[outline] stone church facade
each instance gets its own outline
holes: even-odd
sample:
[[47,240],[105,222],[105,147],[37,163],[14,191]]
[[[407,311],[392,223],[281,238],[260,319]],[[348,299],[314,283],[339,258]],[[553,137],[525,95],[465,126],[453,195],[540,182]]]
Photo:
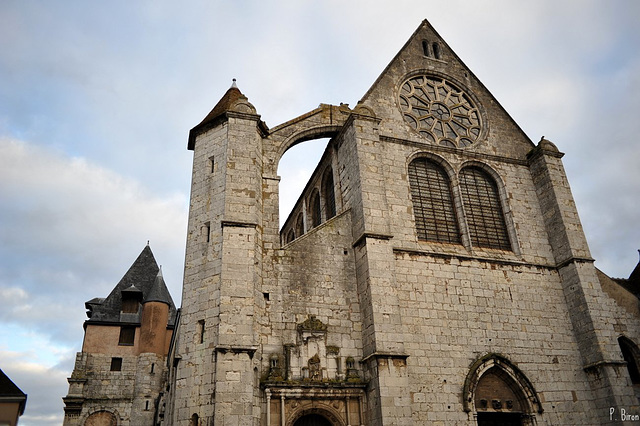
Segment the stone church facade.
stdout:
[[[613,280],[595,269],[561,161],[563,154],[547,139],[534,144],[428,22],[424,21],[355,107],[326,105],[270,129],[253,106],[234,84],[203,121],[189,132],[188,147],[194,154],[182,305],[164,355],[166,375],[154,395],[155,415],[150,423],[136,423],[126,416],[113,416],[114,424],[305,426],[404,425],[440,424],[485,425],[599,424],[624,421],[622,414],[640,414],[636,389],[640,384],[638,369],[640,333],[638,298],[633,292],[639,269],[627,280]],[[278,162],[293,145],[318,138],[330,138],[326,151],[281,230],[279,224]],[[104,398],[101,411],[111,413]]]

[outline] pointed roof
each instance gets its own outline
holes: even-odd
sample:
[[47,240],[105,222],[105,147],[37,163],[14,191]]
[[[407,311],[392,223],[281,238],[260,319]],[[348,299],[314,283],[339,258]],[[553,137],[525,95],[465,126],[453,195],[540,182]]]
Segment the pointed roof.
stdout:
[[188,149],[193,150],[195,146],[195,139],[197,135],[208,128],[213,126],[217,120],[231,110],[232,110],[238,101],[243,100],[248,102],[248,98],[242,94],[237,85],[234,77],[232,85],[209,113],[200,123],[190,130],[188,142]]
[[160,269],[154,281],[154,283],[149,293],[145,299],[143,303],[152,302],[161,302],[165,303],[171,307],[171,298],[163,278],[162,270]]
[[[404,122],[404,117],[399,109],[389,108],[389,101],[398,97],[397,92],[403,81],[423,75],[430,75],[444,80],[453,87],[464,91],[478,107],[483,125],[482,133],[479,137],[479,142],[488,142],[473,145],[467,149],[474,150],[478,148],[494,154],[514,156],[524,158],[535,145],[492,94],[457,55],[425,18],[408,40],[383,71],[358,103],[358,106],[370,108],[377,118],[394,122]],[[501,136],[501,132],[508,132],[515,136],[507,141]],[[415,134],[408,132],[406,136],[397,132],[397,137],[414,138]]]
[[16,402],[20,404],[19,415],[23,415],[26,406],[27,394],[21,391],[5,373],[0,369],[0,402]]
[[[142,292],[142,302],[148,301],[148,297],[161,298],[170,306],[170,316],[169,325],[174,325],[176,309],[162,276],[160,283],[156,283],[160,269],[151,250],[149,245],[147,245],[108,296],[103,299],[95,298],[85,303],[90,315],[86,323],[117,323],[121,322],[122,298],[123,292]],[[154,287],[161,287],[159,290]]]

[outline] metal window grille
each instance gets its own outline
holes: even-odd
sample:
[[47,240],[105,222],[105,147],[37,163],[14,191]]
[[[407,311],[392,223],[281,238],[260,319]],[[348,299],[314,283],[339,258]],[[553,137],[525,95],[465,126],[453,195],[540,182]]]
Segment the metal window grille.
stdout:
[[508,235],[496,183],[485,171],[475,167],[467,167],[460,172],[460,188],[472,245],[479,247],[507,250],[512,250]]
[[426,159],[416,159],[409,164],[409,178],[418,238],[421,240],[459,244],[461,240],[453,205],[450,184],[447,175],[441,167]]

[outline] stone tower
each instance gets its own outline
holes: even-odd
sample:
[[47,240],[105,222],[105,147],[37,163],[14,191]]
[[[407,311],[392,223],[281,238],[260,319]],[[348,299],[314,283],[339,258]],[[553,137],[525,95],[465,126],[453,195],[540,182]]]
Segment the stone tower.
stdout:
[[[182,308],[169,358],[171,369],[161,418],[165,425],[302,425],[543,424],[598,424],[621,421],[621,411],[640,414],[633,385],[640,380],[637,368],[640,314],[623,301],[635,297],[596,273],[556,145],[544,139],[535,145],[428,22],[424,21],[355,107],[326,105],[269,129],[235,83],[200,124],[191,130],[187,146],[194,154]],[[280,231],[278,213],[278,162],[289,148],[308,139],[331,138],[316,169]]]

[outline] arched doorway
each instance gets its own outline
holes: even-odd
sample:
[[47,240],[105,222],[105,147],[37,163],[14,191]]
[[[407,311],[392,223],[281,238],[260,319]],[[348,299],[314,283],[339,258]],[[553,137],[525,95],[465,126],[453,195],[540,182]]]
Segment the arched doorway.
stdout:
[[492,367],[483,374],[477,384],[474,400],[477,412],[477,416],[478,426],[523,426],[522,416],[527,409],[524,401],[525,397],[518,384],[500,368],[496,367]]
[[301,417],[295,422],[293,426],[333,426],[332,423],[323,416],[318,414],[309,414]]
[[465,411],[473,414],[479,426],[511,426],[536,425],[536,414],[542,414],[543,410],[536,392],[532,384],[520,369],[503,356],[496,354],[489,354],[474,362],[465,381],[463,402]]

